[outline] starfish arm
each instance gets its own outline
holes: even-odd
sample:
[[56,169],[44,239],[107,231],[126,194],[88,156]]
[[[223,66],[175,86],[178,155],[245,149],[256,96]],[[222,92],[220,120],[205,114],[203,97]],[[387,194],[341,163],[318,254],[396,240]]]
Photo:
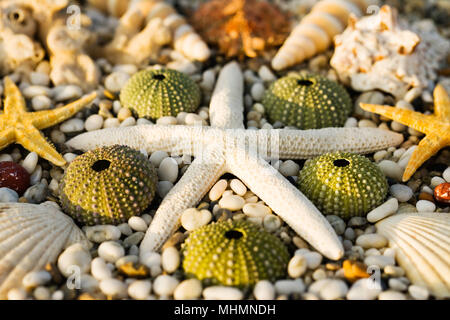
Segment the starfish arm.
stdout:
[[434,91],[434,93],[435,115],[440,119],[445,121],[450,122],[450,98],[443,86],[439,84],[440,85],[437,85]]
[[94,92],[77,100],[65,106],[51,110],[46,110],[37,112],[29,113],[25,116],[30,120],[37,129],[44,129],[50,127],[63,121],[71,117],[88,105],[96,98],[97,94]]
[[164,243],[180,225],[179,219],[183,211],[196,205],[225,171],[225,161],[222,153],[216,151],[209,152],[206,159],[200,157],[195,159],[182,177],[166,196],[161,203],[151,223],[141,244],[140,251],[141,255],[146,252],[158,250]]
[[313,204],[294,186],[289,182],[276,170],[265,161],[258,157],[244,151],[237,151],[227,156],[227,164],[229,171],[238,177],[257,195],[268,205],[296,232],[307,241],[315,248],[327,257],[334,260],[340,259],[344,253],[342,245],[333,229],[327,220]]
[[170,153],[195,155],[197,148],[202,146],[202,139],[211,128],[195,126],[169,125],[140,125],[129,127],[110,128],[83,133],[65,143],[72,148],[85,151],[104,146],[108,146],[117,144],[126,145],[137,150],[144,149],[148,152],[165,151]]
[[[269,154],[270,158],[293,159],[302,159],[314,157],[328,152],[343,151],[363,154],[372,152],[401,144],[403,140],[403,135],[390,131],[377,128],[326,128],[322,129],[302,130],[289,130],[285,129],[275,130],[268,134],[270,144],[266,148],[275,154]],[[263,134],[262,130],[259,131]]]
[[244,128],[243,121],[243,113],[244,109],[243,98],[244,85],[242,72],[237,62],[232,62],[224,66],[219,75],[214,91],[212,95],[209,109],[211,126],[222,128]]
[[[403,182],[408,181],[418,168],[427,160],[435,154],[442,148],[450,145],[450,141],[443,139],[441,135],[435,134],[427,134],[420,142],[418,146],[414,151],[409,161],[405,170],[402,178]],[[446,130],[450,130],[448,126]]]
[[7,114],[11,114],[26,113],[26,104],[24,99],[18,87],[8,76],[4,78],[5,89],[4,96],[5,94],[4,113]]
[[2,128],[2,130],[0,133],[0,150],[1,150],[10,144],[14,142],[15,135],[15,131],[14,128]]
[[67,163],[62,156],[56,151],[42,135],[39,130],[33,127],[26,127],[28,128],[18,129],[15,130],[16,139],[17,143],[21,144],[23,147],[32,152],[36,152],[40,157],[45,159],[49,161],[58,166],[62,166]]
[[367,104],[361,103],[360,105],[362,109],[371,112],[384,116],[392,120],[396,121],[423,133],[428,133],[432,128],[429,127],[429,123],[428,119],[434,116],[430,115],[425,115],[421,113],[409,110],[388,106],[371,104]]

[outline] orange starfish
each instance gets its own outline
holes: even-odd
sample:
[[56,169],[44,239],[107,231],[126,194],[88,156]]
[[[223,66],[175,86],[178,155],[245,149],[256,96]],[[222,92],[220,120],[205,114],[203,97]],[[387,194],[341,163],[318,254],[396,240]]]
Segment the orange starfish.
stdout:
[[449,96],[445,90],[441,85],[437,85],[434,91],[434,97],[435,113],[432,115],[427,115],[417,112],[387,106],[367,104],[361,103],[362,109],[379,114],[413,128],[418,131],[425,133],[425,136],[414,151],[403,175],[402,181],[407,181],[422,164],[441,149],[450,145],[450,100]]
[[96,93],[94,92],[82,98],[63,107],[52,110],[47,110],[36,112],[27,112],[25,100],[18,88],[12,80],[7,77],[4,78],[5,87],[4,113],[0,115],[0,150],[12,143],[17,142],[30,151],[35,152],[43,158],[59,166],[63,166],[66,162],[62,156],[58,153],[44,137],[39,130],[50,127],[71,117],[95,99]]

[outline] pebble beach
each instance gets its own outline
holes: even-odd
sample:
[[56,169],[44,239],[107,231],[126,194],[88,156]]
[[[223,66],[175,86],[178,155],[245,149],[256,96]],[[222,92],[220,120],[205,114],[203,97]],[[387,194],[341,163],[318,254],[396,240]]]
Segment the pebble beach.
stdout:
[[[49,54],[31,67],[6,70],[0,69],[2,78],[9,77],[24,97],[28,113],[55,110],[79,99],[92,92],[96,93],[95,99],[72,117],[40,131],[67,163],[60,166],[13,142],[0,150],[0,178],[2,177],[2,163],[12,162],[23,168],[29,180],[24,189],[18,191],[0,179],[0,254],[14,258],[18,255],[9,248],[5,225],[15,223],[4,204],[44,204],[72,219],[89,245],[76,241],[56,252],[50,262],[38,268],[30,266],[30,270],[10,283],[1,298],[11,300],[107,300],[124,299],[147,300],[187,299],[224,300],[433,300],[450,298],[435,292],[450,292],[449,276],[450,230],[444,226],[442,233],[436,234],[444,262],[442,267],[436,266],[440,291],[425,281],[418,281],[405,269],[391,236],[383,231],[379,222],[403,214],[436,214],[448,224],[450,213],[450,151],[448,144],[431,156],[404,182],[403,176],[412,156],[426,134],[390,118],[363,110],[360,104],[387,105],[428,115],[433,114],[436,103],[432,91],[438,83],[450,94],[450,50],[436,67],[436,76],[431,86],[420,89],[413,87],[400,97],[377,89],[359,91],[342,82],[337,71],[329,63],[336,51],[333,46],[283,70],[275,70],[270,63],[281,45],[269,47],[254,57],[227,56],[215,45],[209,44],[210,57],[202,62],[189,58],[171,43],[166,43],[144,64],[114,63],[103,57],[90,57],[98,70],[98,83],[86,87],[66,80],[64,84],[55,84]],[[311,73],[342,85],[349,94],[352,110],[339,128],[376,128],[400,134],[403,140],[400,144],[372,152],[363,155],[386,182],[386,192],[378,203],[353,216],[343,214],[348,203],[323,216],[343,250],[340,259],[332,259],[305,240],[281,215],[262,199],[261,193],[252,191],[246,181],[228,172],[212,179],[204,178],[204,185],[211,184],[198,202],[180,210],[176,225],[162,246],[154,250],[143,250],[142,243],[164,199],[185,182],[182,178],[196,164],[194,155],[165,151],[164,141],[160,141],[160,150],[148,152],[145,146],[134,148],[136,159],[147,162],[155,178],[150,182],[137,175],[142,183],[132,191],[137,193],[149,185],[152,200],[140,210],[116,223],[83,223],[63,198],[63,185],[69,186],[69,171],[86,152],[72,147],[67,142],[84,134],[106,129],[159,125],[164,126],[213,127],[214,119],[210,107],[221,72],[231,60],[240,68],[243,81],[243,129],[253,132],[278,129],[301,130],[269,118],[265,98],[273,83],[289,75]],[[278,246],[283,246],[288,254],[280,276],[271,279],[258,270],[255,282],[248,285],[231,285],[203,277],[199,270],[206,267],[200,260],[193,273],[187,271],[190,239],[204,227],[224,223],[237,223],[241,221],[254,225]],[[193,111],[161,116],[156,119],[141,116],[121,102],[121,91],[139,70],[176,70],[190,78],[200,91],[198,107]],[[412,1],[390,0],[377,2],[374,6],[388,5],[397,9],[400,17],[411,23],[426,20],[450,44],[450,7],[448,1]],[[102,42],[115,32],[120,18],[99,9],[95,1],[67,1],[81,8],[81,12],[94,22],[89,30],[97,34],[97,41]],[[287,158],[269,162],[280,178],[304,193],[320,211],[325,211],[298,184],[308,159]],[[274,0],[269,2],[288,15],[293,27],[303,19],[320,0]],[[166,1],[191,24],[194,11],[206,1],[180,1]],[[14,268],[0,257],[0,290],[5,276]],[[6,105],[6,88],[4,80],[0,85],[3,111]],[[230,257],[221,259],[218,265],[237,264],[242,262]],[[133,174],[135,162],[126,169],[119,168],[117,172]],[[86,192],[85,199],[95,199],[80,182],[78,189]],[[8,130],[8,124],[0,121],[0,130]],[[209,258],[208,253],[195,253],[200,257]],[[0,7],[2,17],[7,10]]]

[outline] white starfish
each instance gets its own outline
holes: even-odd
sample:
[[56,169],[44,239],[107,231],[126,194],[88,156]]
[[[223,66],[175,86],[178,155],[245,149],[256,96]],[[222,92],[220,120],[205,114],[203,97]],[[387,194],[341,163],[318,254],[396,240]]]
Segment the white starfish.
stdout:
[[158,250],[167,239],[180,225],[179,220],[181,213],[186,209],[196,205],[224,173],[229,172],[238,177],[295,231],[315,248],[330,259],[339,259],[343,254],[343,247],[332,227],[321,213],[303,194],[268,163],[265,159],[299,159],[313,157],[327,152],[340,151],[367,153],[397,145],[402,142],[402,135],[393,132],[374,128],[328,128],[316,130],[293,130],[281,129],[259,130],[247,130],[243,128],[242,120],[243,108],[243,79],[241,71],[237,63],[230,63],[221,70],[211,101],[210,110],[210,119],[212,127],[196,127],[180,125],[143,125],[131,127],[103,129],[82,134],[69,141],[68,145],[76,149],[89,150],[104,145],[122,144],[137,149],[145,149],[148,153],[160,150],[177,154],[191,154],[195,159],[178,182],[165,197],[159,207],[141,245],[141,255],[145,252]]

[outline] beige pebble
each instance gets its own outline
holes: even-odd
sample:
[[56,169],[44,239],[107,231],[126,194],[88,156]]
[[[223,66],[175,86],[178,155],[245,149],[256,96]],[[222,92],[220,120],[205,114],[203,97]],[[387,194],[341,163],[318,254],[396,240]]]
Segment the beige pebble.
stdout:
[[211,189],[209,193],[209,197],[211,201],[215,201],[219,199],[227,188],[227,181],[224,179],[222,179],[216,182],[216,183]]
[[174,292],[174,299],[179,300],[189,300],[196,299],[200,297],[202,292],[202,285],[200,281],[194,278],[190,279],[188,279],[181,282],[176,288]]
[[192,231],[207,224],[211,221],[212,217],[212,215],[210,211],[205,209],[201,210],[199,210],[195,208],[188,208],[182,213],[181,218],[181,223],[183,227],[184,228],[189,231]]
[[243,207],[242,209],[245,214],[251,217],[263,217],[269,214],[271,214],[271,209],[267,206],[260,203],[246,203]]
[[237,194],[241,196],[243,196],[246,194],[247,190],[246,186],[239,180],[237,179],[233,179],[230,183],[230,188]]
[[226,209],[233,211],[241,210],[245,204],[245,200],[241,197],[236,195],[226,195],[228,196],[223,196],[219,202],[219,206]]
[[165,116],[158,119],[157,118],[156,124],[165,125],[173,125],[177,124],[177,119],[175,117],[169,116]]
[[297,278],[303,275],[306,271],[308,267],[306,258],[302,255],[294,255],[289,262],[288,267],[288,272],[289,276],[293,278]]
[[386,246],[387,244],[387,239],[383,236],[379,234],[373,233],[375,234],[364,234],[360,236],[356,239],[356,244],[364,248],[381,248]]

